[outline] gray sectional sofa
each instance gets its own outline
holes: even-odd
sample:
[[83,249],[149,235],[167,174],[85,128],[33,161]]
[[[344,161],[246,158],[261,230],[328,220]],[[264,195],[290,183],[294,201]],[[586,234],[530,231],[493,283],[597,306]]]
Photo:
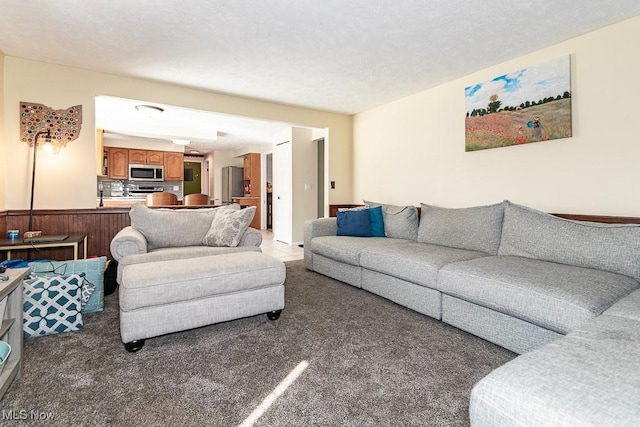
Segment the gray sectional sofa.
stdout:
[[419,222],[416,207],[382,205],[386,237],[365,237],[339,236],[336,218],[324,218],[305,223],[305,262],[307,268],[379,295],[419,312],[450,324],[522,355],[494,372],[477,384],[472,393],[470,411],[471,425],[640,425],[640,276],[640,226],[591,223],[566,220],[506,201],[498,204],[460,209],[447,209],[422,204]]

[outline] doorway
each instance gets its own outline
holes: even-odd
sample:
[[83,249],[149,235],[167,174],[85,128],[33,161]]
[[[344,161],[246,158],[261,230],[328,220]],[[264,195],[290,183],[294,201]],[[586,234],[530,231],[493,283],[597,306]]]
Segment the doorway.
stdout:
[[317,192],[317,218],[323,218],[325,215],[325,149],[325,142],[324,137],[320,139],[316,140],[317,158],[317,176],[316,180]]
[[198,162],[184,162],[184,195],[201,193],[202,187],[202,163]]

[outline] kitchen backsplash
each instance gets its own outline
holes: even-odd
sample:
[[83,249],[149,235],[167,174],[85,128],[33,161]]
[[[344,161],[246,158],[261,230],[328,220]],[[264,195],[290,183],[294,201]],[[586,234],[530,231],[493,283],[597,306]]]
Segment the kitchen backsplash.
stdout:
[[181,200],[183,196],[183,181],[177,181],[152,182],[119,180],[103,180],[98,182],[97,187],[97,197],[100,197],[100,190],[102,185],[103,195],[104,198],[145,198],[147,193],[157,191],[169,192],[175,194]]

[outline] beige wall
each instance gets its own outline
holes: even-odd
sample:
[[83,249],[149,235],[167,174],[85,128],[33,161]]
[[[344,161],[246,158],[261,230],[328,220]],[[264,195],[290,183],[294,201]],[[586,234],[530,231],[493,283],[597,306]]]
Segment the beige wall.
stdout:
[[[429,203],[447,207],[460,207],[498,202],[507,199],[547,211],[592,214],[640,216],[640,144],[637,130],[640,94],[637,82],[640,71],[640,21],[638,17],[497,65],[437,87],[358,114],[354,118],[354,203],[366,199],[401,204]],[[555,58],[571,54],[573,138],[466,153],[464,149],[464,87]]]
[[83,125],[80,137],[61,151],[57,158],[38,157],[35,209],[82,208],[91,208],[95,206],[96,183],[95,172],[95,96],[102,95],[146,100],[152,102],[238,115],[255,118],[288,122],[311,127],[328,127],[331,136],[330,171],[331,178],[341,183],[340,187],[331,193],[331,200],[334,204],[352,200],[351,158],[352,116],[324,112],[218,94],[143,80],[54,65],[12,57],[4,57],[4,111],[5,127],[1,135],[3,148],[13,158],[2,175],[4,183],[11,176],[11,192],[5,196],[7,209],[24,209],[29,207],[30,177],[29,149],[26,144],[19,141],[19,101],[40,103],[58,109],[80,104],[83,106]]
[[304,242],[304,222],[309,219],[313,219],[317,218],[317,171],[316,167],[317,163],[316,145],[312,139],[312,129],[307,129],[294,127],[292,130],[292,174],[293,178],[292,183],[293,207],[292,242],[295,244]]

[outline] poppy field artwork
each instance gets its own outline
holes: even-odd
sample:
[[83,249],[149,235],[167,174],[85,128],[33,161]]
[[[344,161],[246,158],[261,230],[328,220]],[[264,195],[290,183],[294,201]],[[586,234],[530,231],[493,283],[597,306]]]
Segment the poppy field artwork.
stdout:
[[572,137],[571,112],[570,56],[567,55],[554,60],[496,77],[489,81],[471,86],[465,88],[465,104],[466,108],[465,127],[465,151],[474,151]]

